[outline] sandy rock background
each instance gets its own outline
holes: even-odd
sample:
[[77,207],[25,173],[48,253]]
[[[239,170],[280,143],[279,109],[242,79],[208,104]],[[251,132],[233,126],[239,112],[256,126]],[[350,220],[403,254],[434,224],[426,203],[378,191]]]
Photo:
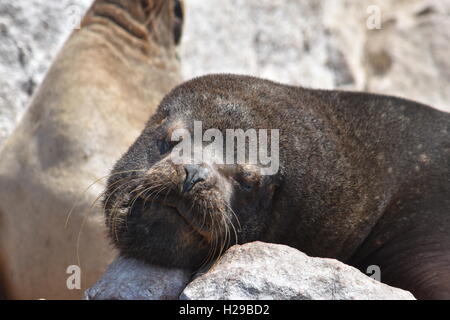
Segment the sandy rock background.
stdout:
[[[224,72],[250,74],[288,83],[310,87],[355,89],[397,95],[429,104],[442,110],[450,111],[450,0],[233,0],[186,0],[186,25],[181,52],[185,79],[213,72]],[[0,143],[9,135],[23,114],[34,92],[61,46],[92,1],[88,0],[5,0],[0,3]]]

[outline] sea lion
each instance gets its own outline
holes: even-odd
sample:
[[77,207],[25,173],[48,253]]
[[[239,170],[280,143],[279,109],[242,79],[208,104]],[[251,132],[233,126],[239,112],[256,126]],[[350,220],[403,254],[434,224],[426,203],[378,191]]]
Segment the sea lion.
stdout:
[[[179,59],[176,50],[181,35],[183,15],[182,2],[175,0],[96,0],[82,21],[81,29],[74,31],[55,61],[35,96],[24,118],[0,150],[0,281],[7,299],[56,299],[81,298],[84,289],[92,285],[117,254],[108,243],[99,205],[91,209],[106,181],[102,177],[108,174],[117,158],[123,154],[143,129],[147,118],[153,113],[162,97],[180,81]],[[68,278],[76,272],[72,265],[81,267],[81,288],[67,286]],[[98,183],[85,190],[98,179]]]
[[[257,240],[288,245],[313,256],[335,258],[366,271],[368,265],[379,265],[383,282],[411,291],[418,299],[450,299],[450,148],[450,115],[413,101],[387,96],[366,93],[318,90],[290,86],[248,76],[226,75],[209,75],[186,82],[173,90],[165,97],[139,137],[115,166],[109,179],[104,198],[106,221],[110,236],[122,255],[160,265],[183,268],[194,271],[207,266],[232,244]],[[197,163],[172,161],[176,149],[193,135],[196,121],[201,122],[203,135],[211,128],[225,134],[226,129],[279,130],[279,171],[270,175],[262,174],[262,164],[224,164],[214,161],[213,153],[203,152],[203,159]],[[214,140],[210,138],[191,143],[192,147],[206,149]],[[179,129],[187,131],[191,136],[179,136]],[[192,153],[186,152],[186,158],[192,160]],[[239,149],[232,148],[232,156]]]

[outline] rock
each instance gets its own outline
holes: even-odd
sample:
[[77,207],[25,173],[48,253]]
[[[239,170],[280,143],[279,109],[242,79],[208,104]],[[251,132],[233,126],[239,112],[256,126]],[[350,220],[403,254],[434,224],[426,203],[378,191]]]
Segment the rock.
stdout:
[[316,258],[310,257],[295,249],[282,245],[256,242],[230,248],[212,269],[205,274],[198,277],[186,287],[180,297],[184,300],[213,299],[237,299],[316,300],[328,299],[333,300],[381,300],[385,299],[394,300],[414,300],[413,295],[406,291],[383,284],[365,275],[358,270],[333,259]]
[[1,1],[0,6],[0,145],[11,132],[22,116],[35,90],[42,80],[50,65],[64,42],[74,28],[78,27],[78,22],[93,0],[55,0],[51,1],[33,0],[19,0],[17,1]]
[[[418,0],[401,1],[395,0],[355,0],[336,1],[328,0],[325,12],[324,22],[337,45],[344,55],[355,79],[355,89],[403,97],[424,103],[445,111],[450,111],[450,61],[447,56],[450,49],[450,1]],[[380,25],[376,26],[377,15],[379,15]]]
[[85,291],[85,300],[172,300],[177,299],[180,293],[186,285],[191,277],[191,273],[180,269],[171,269],[154,266],[132,259],[119,257],[109,266],[107,270],[94,286]]
[[324,5],[326,1],[244,0],[227,1],[217,0],[188,0],[187,7],[186,31],[182,49],[183,66],[185,78],[211,73],[232,73],[249,74],[287,83],[312,87],[335,88],[337,82],[343,85],[352,86],[354,80],[343,55],[346,54],[336,45],[324,22]]
[[450,0],[437,1],[433,0],[341,0],[292,1],[276,0],[236,0],[232,1],[212,0],[188,0],[187,5],[187,17],[182,52],[183,67],[185,78],[218,72],[250,74],[296,85],[330,89],[337,88],[368,91],[399,96],[419,101],[450,112],[450,60],[447,55],[450,50]]

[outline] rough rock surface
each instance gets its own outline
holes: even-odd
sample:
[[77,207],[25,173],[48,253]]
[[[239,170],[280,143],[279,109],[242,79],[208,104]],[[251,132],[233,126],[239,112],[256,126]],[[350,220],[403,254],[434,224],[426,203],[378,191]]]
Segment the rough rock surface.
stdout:
[[[186,79],[213,72],[226,72],[250,74],[288,83],[311,87],[357,89],[396,95],[414,99],[450,112],[450,58],[450,0],[326,0],[304,1],[268,0],[185,0],[187,9],[185,30],[182,50],[183,72]],[[60,47],[92,0],[7,0],[0,2],[0,144],[12,130],[22,115],[31,96]],[[373,28],[378,7],[380,15],[381,29]]]
[[259,242],[256,242],[230,248],[214,267],[207,273],[197,278],[187,286],[181,295],[181,299],[191,300],[204,299],[245,299],[308,300],[385,300],[414,300],[413,295],[406,291],[385,285],[365,275],[358,270],[333,259],[312,258],[297,250],[283,245],[270,244]]
[[[213,0],[188,0],[188,9],[183,50],[184,73],[186,78],[212,72],[247,73],[289,83],[310,87],[355,89],[397,95],[423,102],[450,112],[450,60],[447,55],[450,50],[450,0],[326,0],[304,1],[268,0],[235,0],[231,1]],[[381,23],[378,30],[377,20]]]
[[0,5],[0,144],[11,132],[21,117],[30,99],[36,88],[42,80],[52,61],[68,36],[77,25],[77,21],[92,1],[88,0],[45,0],[1,0]]
[[187,284],[191,274],[183,270],[163,268],[149,265],[137,260],[119,257],[110,265],[104,275],[98,280],[96,284],[85,292],[85,299],[90,300],[172,300],[177,299],[180,293]]

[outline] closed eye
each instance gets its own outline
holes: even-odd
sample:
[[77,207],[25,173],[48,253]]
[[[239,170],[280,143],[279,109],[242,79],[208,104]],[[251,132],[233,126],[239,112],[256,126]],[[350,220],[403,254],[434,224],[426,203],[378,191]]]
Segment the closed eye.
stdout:
[[245,173],[241,173],[236,177],[233,179],[239,184],[240,188],[246,191],[248,191],[252,190],[253,186],[253,182],[249,179],[251,176],[251,175]]
[[250,191],[252,188],[253,187],[249,184],[245,182],[239,182],[240,187],[245,190],[248,191]]
[[174,141],[170,141],[170,142],[164,139],[165,140],[157,140],[157,147],[161,155],[163,155],[167,153],[173,149],[173,147],[179,142]]

